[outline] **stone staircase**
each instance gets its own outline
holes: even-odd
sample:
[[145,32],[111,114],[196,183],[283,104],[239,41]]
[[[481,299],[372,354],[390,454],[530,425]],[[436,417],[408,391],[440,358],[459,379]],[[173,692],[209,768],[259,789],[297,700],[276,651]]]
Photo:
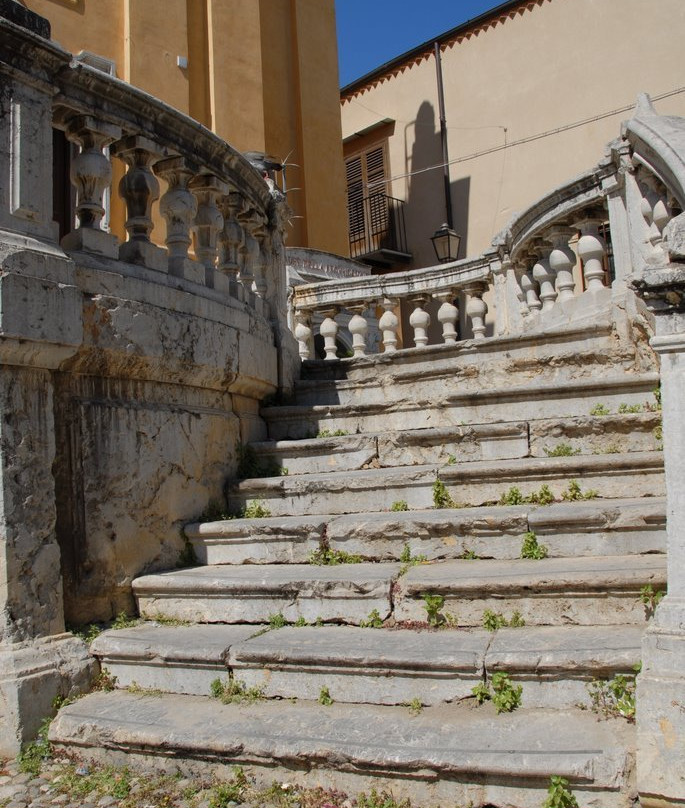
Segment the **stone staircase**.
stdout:
[[[622,807],[634,805],[634,726],[624,718],[596,714],[588,684],[635,672],[651,594],[665,589],[665,501],[655,366],[637,342],[598,326],[586,342],[570,329],[547,339],[492,340],[435,348],[347,362],[307,363],[293,403],[262,409],[271,439],[251,444],[250,463],[279,476],[247,478],[230,484],[227,504],[233,513],[258,506],[264,516],[192,524],[185,529],[200,566],[137,578],[132,585],[145,624],[100,635],[91,650],[117,680],[118,690],[92,694],[62,709],[50,729],[53,743],[75,754],[114,762],[153,758],[163,767],[230,773],[230,764],[248,765],[256,777],[357,791],[384,787],[418,805],[540,808],[552,775],[566,777],[581,806]],[[521,695],[519,709],[497,713],[492,701],[478,705],[472,689],[492,682],[496,673],[506,673]],[[254,702],[223,703],[209,696],[213,681],[230,678],[264,697]],[[520,557],[525,537],[538,547],[538,559]]]

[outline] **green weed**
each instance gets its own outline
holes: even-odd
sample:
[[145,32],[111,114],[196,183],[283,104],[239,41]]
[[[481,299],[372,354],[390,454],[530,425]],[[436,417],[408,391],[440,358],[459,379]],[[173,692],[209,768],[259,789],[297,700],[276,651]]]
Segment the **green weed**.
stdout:
[[506,712],[511,712],[520,706],[521,702],[522,689],[522,685],[514,686],[508,673],[502,672],[492,674],[491,681],[493,693],[492,700],[497,713]]
[[380,615],[377,609],[373,609],[369,614],[366,620],[360,621],[360,627],[365,628],[375,628],[377,629],[383,627],[383,620]]
[[23,745],[18,756],[19,768],[21,772],[37,777],[41,770],[43,763],[50,758],[52,753],[51,746],[48,740],[48,734],[51,718],[46,718],[42,722],[37,736],[35,740]]
[[440,479],[436,479],[432,488],[433,502],[435,509],[444,509],[457,507],[448,492],[444,483]]
[[654,590],[652,584],[648,584],[640,588],[639,600],[643,603],[648,617],[652,617],[657,606],[666,594],[664,590]]
[[412,555],[409,544],[407,542],[403,548],[402,552],[399,559],[403,566],[401,567],[399,575],[403,575],[407,572],[409,568],[428,561],[425,555],[421,554],[414,556]]
[[599,496],[599,492],[593,489],[589,489],[583,493],[579,484],[576,480],[570,480],[568,487],[562,494],[562,500],[569,501],[577,501],[588,500],[596,498]]
[[445,617],[440,613],[444,605],[444,597],[441,595],[434,595],[429,593],[425,593],[421,595],[424,602],[424,607],[427,613],[427,620],[430,625],[436,627],[445,622]]
[[482,622],[484,628],[488,631],[493,632],[500,628],[505,627],[508,625],[506,618],[500,613],[496,613],[489,609],[486,609],[483,614]]
[[420,714],[423,708],[423,702],[418,698],[414,698],[412,701],[407,703],[406,705],[409,709],[409,710],[412,715],[416,715]]
[[211,789],[209,800],[209,808],[229,808],[236,803],[241,804],[244,800],[245,793],[249,785],[246,775],[241,767],[234,767],[234,775],[229,782],[218,784]]
[[607,416],[612,412],[604,404],[598,403],[594,405],[590,411],[590,415],[595,416]]
[[635,718],[635,676],[618,674],[610,680],[594,680],[588,684],[588,690],[592,704],[592,710],[607,718],[614,717],[622,717],[633,723]]
[[581,454],[579,448],[574,448],[569,444],[561,442],[552,448],[543,447],[547,457],[554,457],[573,456]]
[[110,627],[111,629],[118,630],[134,627],[140,624],[143,620],[139,617],[128,616],[126,613],[122,611],[115,618]]
[[321,705],[328,706],[333,705],[334,701],[330,694],[328,687],[325,686],[321,688],[319,696],[318,701]]
[[240,518],[253,519],[271,517],[271,512],[264,504],[262,500],[258,499],[247,504],[243,509]]
[[625,403],[621,403],[617,410],[619,414],[628,414],[639,413],[643,411],[643,404],[638,404],[630,405]]
[[336,550],[326,546],[322,546],[317,550],[311,552],[308,558],[308,563],[313,565],[322,566],[330,565],[331,566],[343,564],[357,564],[363,562],[362,556],[354,554],[350,554],[344,551]]
[[278,613],[274,614],[270,614],[268,618],[268,622],[271,629],[279,629],[284,627],[287,625],[287,621],[282,613]]
[[576,798],[568,788],[569,784],[567,780],[558,776],[553,776],[551,779],[547,798],[543,804],[542,808],[579,808]]
[[464,560],[478,560],[481,558],[474,551],[468,548],[464,548],[460,558]]
[[411,803],[408,798],[399,802],[394,798],[392,794],[386,791],[378,792],[372,788],[368,796],[363,792],[357,796],[356,808],[411,808]]
[[321,429],[316,435],[317,438],[327,438],[343,436],[349,435],[349,431],[342,429],[332,431],[325,429]]
[[544,545],[539,544],[536,535],[533,531],[527,531],[524,535],[520,553],[520,557],[523,559],[540,560],[546,558],[548,555],[548,548]]
[[257,687],[248,688],[244,683],[237,680],[230,676],[228,680],[223,682],[218,678],[212,681],[210,685],[210,695],[226,704],[237,703],[239,704],[246,703],[250,704],[265,698],[263,688]]
[[393,502],[390,508],[390,512],[401,512],[408,511],[409,509],[407,502],[403,500],[399,500],[394,502]]

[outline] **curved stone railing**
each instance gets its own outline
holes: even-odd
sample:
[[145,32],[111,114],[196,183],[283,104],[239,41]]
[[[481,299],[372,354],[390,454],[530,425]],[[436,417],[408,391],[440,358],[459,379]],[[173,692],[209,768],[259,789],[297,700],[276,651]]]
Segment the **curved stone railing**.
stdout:
[[[3,19],[3,66],[23,79],[14,86],[11,145],[24,166],[10,191],[20,197],[12,215],[1,214],[0,227],[47,240],[55,240],[49,187],[52,183],[51,144],[45,141],[45,123],[62,131],[78,152],[71,162],[70,178],[76,193],[76,224],[60,243],[67,252],[78,251],[141,266],[162,274],[158,282],[182,287],[186,281],[194,285],[193,293],[203,294],[202,289],[213,290],[224,299],[240,302],[268,320],[285,319],[286,296],[282,228],[288,209],[280,192],[272,188],[242,155],[199,123],[144,92],[72,58],[53,43]],[[102,226],[107,193],[120,194],[126,209],[126,240],[122,243]],[[126,167],[117,189],[112,184],[112,157]],[[40,109],[39,96],[52,97],[50,105]],[[159,215],[153,218],[152,205],[159,200]],[[161,217],[166,225],[154,227]],[[165,187],[160,198],[160,180]]]
[[[463,339],[514,336],[590,319],[610,307],[609,286],[617,293],[625,293],[640,262],[650,267],[667,261],[669,222],[684,204],[672,189],[681,183],[678,161],[671,153],[674,147],[653,131],[638,105],[637,116],[625,125],[624,137],[611,143],[606,156],[596,167],[550,192],[517,216],[493,241],[492,248],[476,259],[402,273],[311,284],[298,287],[293,294],[294,328],[301,359],[313,358],[312,341],[317,320],[328,360],[337,359],[335,342],[339,343],[339,312],[352,313],[348,326],[356,358],[370,353],[366,337],[371,322],[382,334],[382,352],[394,353],[402,335],[405,349],[430,344],[453,344]],[[431,313],[427,309],[431,299],[433,315],[442,330],[431,328]],[[678,239],[671,235],[670,250]]]

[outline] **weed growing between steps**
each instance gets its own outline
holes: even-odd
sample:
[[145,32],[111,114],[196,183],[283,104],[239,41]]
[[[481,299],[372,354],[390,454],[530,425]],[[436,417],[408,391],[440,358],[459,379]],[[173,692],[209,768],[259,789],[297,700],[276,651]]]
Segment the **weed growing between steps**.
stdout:
[[324,706],[328,706],[333,705],[334,701],[330,694],[328,687],[325,686],[321,688],[318,699],[319,704]]
[[490,683],[481,682],[471,690],[479,705],[491,699],[497,714],[504,712],[511,712],[521,705],[522,685],[514,686],[510,677],[506,672],[492,673]]
[[218,678],[212,681],[210,687],[210,692],[211,696],[218,699],[225,704],[249,704],[265,699],[263,688],[256,687],[248,688],[244,683],[237,680],[230,676],[228,680],[223,682]]
[[569,784],[567,780],[561,777],[552,777],[548,791],[548,796],[543,804],[542,808],[579,808],[576,798],[568,788]]
[[[538,491],[534,491],[525,496],[518,487],[513,486],[503,493],[497,503],[501,506],[512,506],[526,504],[548,505],[557,501],[547,484],[543,484]],[[570,480],[567,488],[562,493],[560,498],[564,501],[577,501],[593,499],[599,497],[599,492],[593,489],[583,492],[580,486],[576,480]]]
[[281,476],[287,476],[288,472],[287,468],[283,467],[273,458],[260,459],[253,447],[238,442],[236,449],[236,453],[238,460],[237,476],[241,479],[261,478],[265,478]]
[[404,546],[401,554],[399,560],[402,564],[399,573],[400,576],[404,575],[412,567],[427,562],[427,558],[425,555],[421,554],[413,556],[409,545],[407,542]]
[[657,606],[666,594],[664,590],[654,590],[652,584],[648,584],[640,588],[640,600],[644,606],[647,619],[651,619],[653,616]]
[[517,628],[525,626],[525,621],[522,617],[520,611],[514,611],[510,619],[508,619],[501,613],[486,609],[483,614],[482,623],[483,627],[488,631],[493,632],[501,628],[508,627]]
[[541,545],[538,543],[536,534],[532,531],[525,532],[520,554],[521,559],[540,560],[546,558],[548,555],[548,549],[545,545]]
[[591,709],[605,718],[612,718],[621,717],[633,723],[635,719],[635,696],[636,688],[635,675],[628,675],[618,674],[610,680],[595,680],[588,684],[588,690],[592,704]]
[[597,498],[599,496],[599,492],[593,489],[589,489],[583,493],[580,486],[576,480],[570,480],[568,487],[562,494],[562,500],[567,501],[583,501]]
[[427,613],[427,622],[432,628],[447,627],[453,628],[457,626],[457,620],[456,616],[448,612],[442,612],[444,604],[444,597],[438,594],[424,593],[421,596],[424,602],[424,607]]
[[404,512],[409,510],[407,502],[403,500],[400,500],[393,502],[390,508],[390,512]]
[[459,509],[467,507],[467,505],[462,503],[458,503],[453,500],[449,494],[444,483],[438,478],[434,483],[432,488],[433,502],[435,509]]
[[384,622],[376,608],[369,613],[366,620],[362,620],[359,624],[361,628],[376,628],[374,629],[382,628]]
[[580,454],[580,448],[574,448],[569,444],[562,442],[551,448],[544,447],[544,452],[547,457],[562,457],[575,456]]
[[340,429],[333,431],[323,429],[318,431],[315,437],[318,438],[328,438],[335,437],[346,436],[350,434],[347,430]]

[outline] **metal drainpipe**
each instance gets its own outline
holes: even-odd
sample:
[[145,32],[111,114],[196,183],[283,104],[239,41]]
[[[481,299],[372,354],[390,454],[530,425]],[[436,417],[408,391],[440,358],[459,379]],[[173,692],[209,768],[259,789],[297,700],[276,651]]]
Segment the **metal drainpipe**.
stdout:
[[444,189],[446,213],[446,222],[451,230],[453,227],[453,221],[452,204],[450,186],[450,178],[445,108],[440,45],[438,41],[435,41],[434,46],[437,82],[439,111],[443,167]]

